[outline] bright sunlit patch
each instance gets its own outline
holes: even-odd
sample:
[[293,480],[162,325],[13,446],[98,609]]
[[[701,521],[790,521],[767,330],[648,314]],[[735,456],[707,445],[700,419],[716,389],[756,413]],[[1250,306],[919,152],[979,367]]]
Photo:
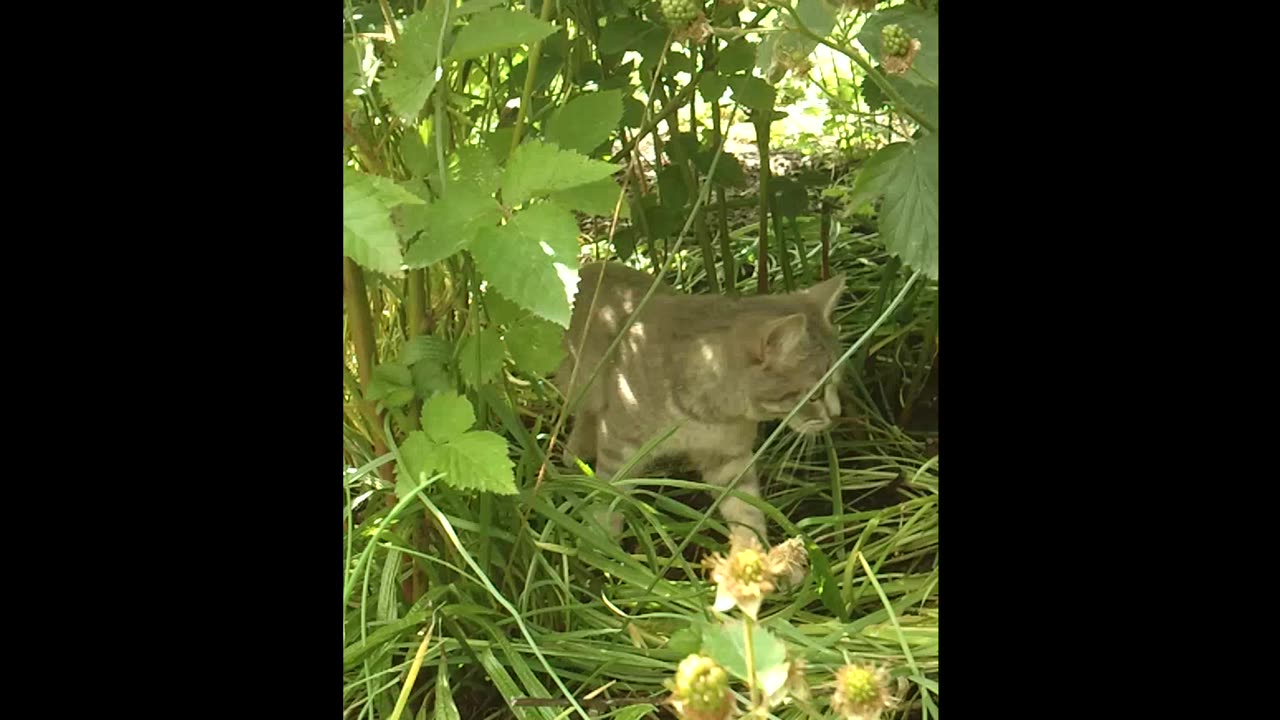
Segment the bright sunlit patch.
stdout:
[[374,491],[370,490],[362,493],[352,500],[352,508],[353,510],[366,500],[372,495]]
[[544,253],[549,256],[553,256],[556,254],[554,250],[547,242],[543,241],[539,241],[539,244]]
[[637,402],[633,392],[625,376],[620,374],[618,375],[617,384],[619,392],[623,395],[625,401],[628,405],[635,406]]
[[579,281],[578,272],[576,268],[571,268],[562,263],[557,262],[553,264],[559,278],[564,286],[566,298],[571,307],[577,292]]

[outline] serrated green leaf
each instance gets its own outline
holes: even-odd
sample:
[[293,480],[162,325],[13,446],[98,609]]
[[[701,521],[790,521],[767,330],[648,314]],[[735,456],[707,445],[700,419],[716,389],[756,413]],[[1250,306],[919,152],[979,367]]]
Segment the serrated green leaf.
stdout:
[[908,143],[898,142],[883,147],[867,160],[859,170],[847,202],[847,207],[851,210],[856,210],[866,203],[881,195],[897,167],[898,157],[908,148]]
[[889,77],[888,81],[909,105],[922,114],[936,126],[938,122],[939,100],[939,92],[937,86],[920,85],[912,84],[898,77]]
[[590,159],[579,153],[562,149],[554,144],[532,140],[519,146],[513,155],[504,175],[502,185],[503,203],[510,207],[517,205],[533,197],[582,185],[607,178],[620,169],[612,164]]
[[626,127],[633,128],[638,128],[642,125],[645,108],[645,104],[633,97],[629,96],[623,98],[623,109],[622,122]]
[[756,45],[744,38],[739,38],[726,46],[719,54],[719,58],[716,68],[716,72],[722,75],[730,75],[748,70],[752,67],[756,54]]
[[393,47],[397,65],[387,71],[381,82],[383,93],[395,113],[406,120],[416,119],[436,83],[437,59],[444,15],[444,3],[428,3],[424,9],[411,15],[405,22],[399,40]]
[[[747,181],[741,163],[734,154],[727,152],[722,152],[715,169],[715,174],[712,178],[712,182],[727,188],[740,187],[746,187]],[[695,166],[704,177],[710,172],[715,153],[712,147],[698,150],[694,157]]]
[[556,25],[537,19],[528,12],[496,9],[476,14],[458,34],[450,53],[451,58],[458,60],[474,58],[518,46],[531,44],[557,31]]
[[437,392],[453,390],[454,386],[454,381],[445,364],[424,359],[414,364],[411,369],[414,390],[419,397],[429,397]]
[[411,382],[411,376],[407,366],[399,363],[383,363],[376,366],[372,373],[372,380],[380,380],[385,383],[397,386],[408,386]]
[[670,206],[665,203],[658,203],[656,196],[651,194],[644,197],[644,211],[648,230],[649,240],[673,237],[683,229],[685,219],[681,208]]
[[684,66],[688,64],[687,58],[679,54],[670,52],[670,39],[665,28],[660,31],[644,33],[632,41],[633,49],[641,55],[640,71],[642,76],[649,75],[655,70],[660,59],[665,56],[664,67],[664,72],[670,71],[673,64],[681,64],[681,59],[684,59]]
[[665,33],[659,25],[629,16],[625,16],[618,18],[609,18],[608,23],[601,32],[598,49],[602,55],[613,55],[629,49],[640,50],[640,40],[651,34]]
[[682,657],[699,652],[702,646],[702,630],[700,626],[692,624],[690,626],[679,630],[672,634],[665,648]]
[[808,211],[808,196],[804,188],[799,182],[787,177],[780,177],[770,181],[770,191],[775,196],[776,202],[775,209],[785,217],[795,218]]
[[613,239],[614,248],[617,254],[619,260],[624,262],[630,259],[635,251],[635,228],[631,226],[618,228],[615,232]]
[[484,307],[491,323],[511,327],[520,319],[529,315],[526,311],[491,287],[486,289],[484,296]]
[[[620,64],[597,82],[600,89],[604,90],[615,89],[623,90],[625,95],[629,95],[637,89],[632,85],[632,75],[635,71],[635,61]],[[602,67],[600,73],[604,72]]]
[[506,439],[490,431],[473,431],[464,434],[444,444],[435,446],[432,450],[431,457],[433,468],[444,473],[443,480],[452,487],[463,490],[478,490],[502,494],[517,494],[513,472],[514,465],[508,456]]
[[870,110],[874,111],[884,107],[889,104],[888,98],[878,84],[869,76],[864,76],[859,86],[864,101]]
[[700,149],[699,143],[695,134],[691,132],[672,132],[670,138],[665,144],[666,153],[673,163],[681,163],[697,154]]
[[539,203],[519,212],[506,225],[483,232],[470,248],[471,255],[486,279],[507,298],[536,314],[564,327],[569,326],[570,304],[578,283],[578,226],[570,212],[551,203]]
[[408,127],[402,135],[399,146],[401,155],[407,169],[416,177],[421,178],[431,173],[435,168],[435,159],[430,156],[418,129],[414,127]]
[[[433,455],[435,444],[421,431],[412,431],[399,446],[400,463],[406,482],[404,483],[409,491],[427,479],[434,469],[432,464],[434,460]],[[403,498],[406,492],[402,491],[400,482],[397,482],[397,495]]]
[[[722,624],[710,626],[703,634],[703,651],[731,674],[743,681],[749,680],[745,651],[745,639],[742,620],[730,620]],[[765,673],[786,661],[786,648],[783,642],[771,633],[767,628],[756,626],[752,633],[755,667],[757,674]]]
[[717,103],[721,100],[728,85],[728,81],[724,76],[717,73],[706,73],[701,76],[698,82],[698,91],[705,101],[709,103]]
[[692,194],[689,189],[684,176],[682,167],[674,164],[669,164],[659,171],[656,178],[662,205],[665,208],[676,209],[683,208],[692,200]]
[[562,341],[564,334],[564,328],[546,320],[536,317],[526,317],[520,321],[507,333],[505,339],[509,351],[518,368],[527,372],[545,376],[556,370],[564,356]]
[[384,400],[391,396],[395,391],[406,388],[410,388],[410,399],[412,395],[412,378],[408,367],[399,363],[385,363],[375,366],[372,372],[370,382],[365,394],[365,399],[373,401]]
[[450,346],[448,342],[440,337],[425,335],[419,335],[404,342],[397,356],[397,362],[406,367],[411,367],[421,360],[426,360],[441,364],[447,361],[450,355]]
[[514,126],[500,127],[493,131],[482,135],[483,139],[482,145],[489,150],[495,162],[500,163],[505,161],[510,151]]
[[497,190],[501,173],[493,152],[483,145],[470,145],[458,149],[455,163],[451,169],[450,176],[453,181],[492,192]]
[[608,90],[579,95],[557,110],[548,122],[545,135],[548,140],[557,143],[562,149],[575,150],[587,154],[604,142],[619,124],[622,116],[622,94],[620,90]]
[[938,142],[936,134],[930,134],[911,145],[899,155],[895,168],[884,189],[879,225],[887,248],[909,266],[922,271],[932,279],[938,279]]
[[[611,178],[604,179],[551,194],[550,199],[560,206],[590,215],[611,218],[623,189]],[[619,218],[630,218],[630,207],[623,196],[619,211]]]
[[390,207],[401,205],[425,205],[426,201],[420,196],[396,181],[381,176],[365,175],[364,177],[372,184],[373,194],[379,201]]
[[467,398],[453,393],[441,393],[431,397],[424,404],[421,415],[421,421],[424,431],[431,440],[437,443],[448,442],[468,431],[475,423],[475,415],[471,404]]
[[403,263],[399,238],[391,218],[391,207],[405,203],[422,203],[421,199],[387,179],[363,174],[344,168],[343,207],[344,241],[344,254],[361,266],[389,276],[400,276]]
[[733,99],[740,104],[757,112],[771,112],[775,101],[775,89],[761,79],[753,76],[738,76],[731,79],[729,84],[733,91]]
[[[839,7],[824,0],[797,0],[795,7],[797,16],[806,28],[820,37],[825,37],[831,33],[835,26],[839,11]],[[794,27],[794,21],[788,16],[786,23],[788,27]]]
[[413,387],[403,387],[394,389],[382,400],[383,405],[388,408],[398,408],[406,405],[413,400],[415,395]]
[[[694,60],[687,55],[673,50],[668,53],[664,66],[663,74],[673,78],[677,73],[683,72],[692,75],[695,70]],[[663,38],[665,42],[665,35]]]
[[449,185],[441,200],[429,205],[421,216],[421,226],[422,236],[410,247],[405,257],[405,263],[412,268],[424,267],[444,259],[465,247],[472,242],[481,230],[495,226],[502,216],[500,207],[491,196],[491,191],[469,183],[457,182]]
[[468,16],[483,11],[506,5],[506,0],[468,0],[460,5],[454,12],[454,16],[461,17]]
[[495,328],[486,328],[478,333],[467,337],[459,348],[458,369],[464,381],[472,387],[477,387],[494,378],[500,371],[503,361],[503,348],[499,331]]
[[[530,112],[527,117],[539,117],[542,109],[548,101],[539,95],[550,86],[553,80],[561,73],[564,63],[564,58],[547,52],[544,44],[544,51],[540,56],[532,89],[533,93],[540,93],[531,98]],[[522,94],[529,67],[527,57],[513,67],[508,79],[508,87],[513,94],[518,96]]]

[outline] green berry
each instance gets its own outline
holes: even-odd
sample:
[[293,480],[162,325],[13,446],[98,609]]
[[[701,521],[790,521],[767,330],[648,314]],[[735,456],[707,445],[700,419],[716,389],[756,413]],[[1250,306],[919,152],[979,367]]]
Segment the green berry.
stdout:
[[659,0],[659,5],[663,16],[670,26],[677,28],[686,26],[694,20],[702,9],[702,0]]
[[675,680],[671,685],[677,698],[698,712],[706,712],[719,709],[724,704],[728,685],[728,675],[710,658],[694,654],[689,656],[680,663]]
[[882,48],[885,55],[902,57],[908,53],[910,46],[911,38],[901,26],[896,24],[889,24],[882,29],[881,36]]

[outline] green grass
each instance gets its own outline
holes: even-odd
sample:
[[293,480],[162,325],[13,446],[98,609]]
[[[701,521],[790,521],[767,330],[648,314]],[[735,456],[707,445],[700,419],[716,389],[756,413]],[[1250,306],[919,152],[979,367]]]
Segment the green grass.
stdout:
[[[555,395],[536,381],[485,397],[494,428],[505,431],[517,450],[518,497],[469,497],[435,483],[392,511],[385,505],[394,492],[376,482],[375,459],[353,433],[346,436],[346,448],[359,467],[344,473],[346,508],[359,499],[356,528],[344,538],[349,599],[344,611],[344,717],[390,718],[426,628],[435,623],[404,717],[485,718],[641,717],[642,707],[586,712],[587,696],[604,688],[599,698],[653,698],[690,647],[689,630],[710,619],[714,588],[697,564],[700,557],[723,548],[724,527],[711,508],[711,488],[680,476],[631,479],[613,486],[586,475],[551,468],[539,487],[536,478],[556,409]],[[765,602],[761,622],[807,660],[806,676],[822,709],[835,670],[852,659],[883,663],[906,682],[902,705],[885,717],[936,717],[938,658],[938,459],[927,457],[923,441],[894,424],[904,396],[926,371],[924,339],[936,306],[936,285],[920,286],[851,359],[844,392],[845,416],[829,433],[809,438],[783,430],[757,462],[774,534],[785,527],[810,542],[812,569],[802,586]],[[832,262],[849,275],[847,302],[836,311],[847,346],[857,340],[904,284],[908,273],[883,271],[889,260],[874,240],[843,234],[832,248]],[[587,510],[597,503],[612,504],[627,517],[627,539],[621,546],[591,524]],[[409,569],[395,558],[408,557],[426,578],[424,594],[409,608],[399,593]],[[679,284],[697,289],[703,276],[695,247],[678,259]],[[514,706],[521,697],[560,699],[558,707]],[[806,236],[809,270],[817,268],[817,239]],[[808,717],[796,706],[782,706],[774,714],[786,719]],[[741,243],[740,263],[753,262],[750,240]],[[739,283],[743,292],[753,292],[753,278]],[[801,231],[812,234],[817,224],[804,223]]]

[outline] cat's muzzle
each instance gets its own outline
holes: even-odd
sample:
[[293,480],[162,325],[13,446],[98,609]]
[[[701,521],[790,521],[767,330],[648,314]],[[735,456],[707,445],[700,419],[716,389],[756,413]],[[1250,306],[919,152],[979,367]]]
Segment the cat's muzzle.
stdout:
[[809,402],[797,412],[788,425],[792,430],[804,434],[813,434],[824,431],[832,426],[834,417],[839,416],[841,409],[838,394],[833,386],[829,385],[825,390],[821,400],[813,400]]

